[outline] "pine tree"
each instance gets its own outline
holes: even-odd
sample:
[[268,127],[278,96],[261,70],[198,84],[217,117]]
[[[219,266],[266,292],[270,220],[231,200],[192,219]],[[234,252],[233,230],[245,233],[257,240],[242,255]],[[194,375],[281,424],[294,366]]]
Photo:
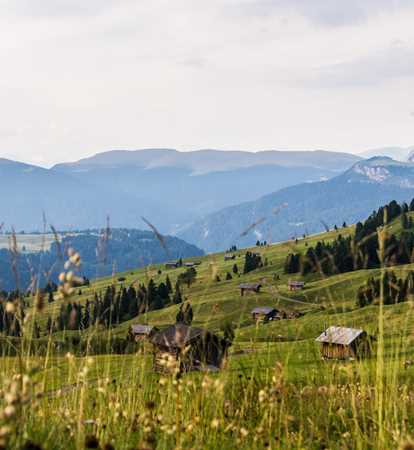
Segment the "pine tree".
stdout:
[[173,303],[176,304],[181,304],[182,302],[182,297],[180,289],[180,284],[179,286],[178,280],[175,286],[175,290],[173,298]]
[[181,304],[176,316],[176,322],[177,324],[182,323],[184,322],[184,318],[185,318],[183,310],[183,305]]
[[404,212],[403,212],[400,217],[401,217],[401,225],[404,230],[409,228],[409,224],[407,214]]
[[167,274],[165,285],[166,283],[166,286],[168,290],[168,294],[171,294],[173,291],[172,285],[170,279],[168,275]]
[[183,313],[184,317],[183,319],[183,323],[189,326],[192,324],[193,318],[193,311],[192,307],[190,303],[188,303]]

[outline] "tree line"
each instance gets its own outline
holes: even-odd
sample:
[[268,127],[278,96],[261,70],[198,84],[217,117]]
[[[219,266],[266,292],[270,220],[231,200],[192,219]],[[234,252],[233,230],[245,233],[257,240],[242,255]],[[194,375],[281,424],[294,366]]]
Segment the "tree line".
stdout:
[[379,303],[382,295],[383,299],[383,304],[389,305],[406,301],[408,297],[414,295],[414,272],[410,271],[405,278],[397,278],[396,274],[392,271],[386,271],[383,277],[376,278],[370,277],[363,286],[358,289],[356,297],[356,302],[357,306],[362,307]]
[[284,268],[285,274],[300,273],[304,275],[311,273],[319,273],[325,275],[330,275],[363,269],[377,268],[381,265],[379,253],[380,245],[379,236],[377,230],[400,216],[401,223],[403,231],[398,238],[395,234],[385,235],[384,240],[384,265],[389,266],[409,263],[413,260],[414,252],[414,234],[412,230],[413,225],[412,220],[407,213],[414,210],[414,199],[408,206],[405,202],[401,205],[394,201],[372,213],[365,222],[356,224],[355,235],[344,237],[340,234],[331,242],[318,241],[316,245],[308,248],[305,254],[297,253],[290,253],[286,258]]

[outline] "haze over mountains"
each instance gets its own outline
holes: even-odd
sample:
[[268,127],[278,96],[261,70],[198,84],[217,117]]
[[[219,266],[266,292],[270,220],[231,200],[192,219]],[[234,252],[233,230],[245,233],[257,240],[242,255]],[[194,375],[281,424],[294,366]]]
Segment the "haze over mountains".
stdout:
[[225,207],[249,200],[254,200],[263,195],[281,188],[303,182],[316,181],[334,176],[346,169],[361,158],[351,154],[320,151],[279,152],[273,151],[255,153],[205,150],[196,152],[179,152],[167,149],[154,149],[135,151],[115,151],[107,152],[69,164],[60,164],[50,169],[46,169],[6,160],[0,160],[0,187],[2,194],[0,217],[7,227],[13,226],[18,230],[39,230],[42,226],[42,212],[46,214],[49,223],[60,229],[80,229],[101,227],[105,224],[106,216],[110,215],[112,225],[116,227],[143,228],[141,216],[145,216],[164,233],[170,233],[180,229],[208,214]]
[[[375,157],[368,160],[358,162],[350,169],[330,180],[312,183],[304,183],[283,189],[251,202],[246,202],[217,212],[206,217],[178,235],[182,238],[195,244],[208,251],[213,251],[234,245],[243,246],[253,245],[258,239],[273,242],[324,230],[324,223],[331,227],[335,225],[341,226],[343,222],[354,223],[361,220],[377,207],[392,200],[409,201],[414,197],[414,164],[398,162],[386,157]],[[241,236],[249,227],[259,222],[247,235]]]
[[[111,226],[141,229],[146,227],[141,218],[145,217],[164,234],[173,234],[207,251],[223,250],[232,245],[245,246],[253,244],[259,239],[273,242],[323,230],[323,221],[330,226],[361,220],[374,209],[390,200],[409,201],[414,195],[414,163],[407,161],[397,161],[386,156],[380,156],[365,160],[356,155],[324,151],[271,151],[257,152],[204,150],[192,152],[180,152],[169,149],[149,149],[137,151],[109,151],[76,162],[56,165],[51,170],[0,158],[0,187],[2,194],[0,209],[0,222],[4,222],[6,230],[13,227],[17,230],[41,230],[43,211],[48,222],[61,230],[78,230],[103,227],[109,214]],[[262,222],[240,237],[247,228],[258,221]],[[404,153],[410,159],[409,148]],[[383,148],[377,152],[388,153]]]

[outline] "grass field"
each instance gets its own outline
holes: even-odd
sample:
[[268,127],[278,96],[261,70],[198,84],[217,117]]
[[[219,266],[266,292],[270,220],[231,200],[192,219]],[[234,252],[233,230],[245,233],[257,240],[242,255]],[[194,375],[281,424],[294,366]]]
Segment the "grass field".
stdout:
[[[76,357],[72,353],[62,357],[47,351],[42,357],[29,354],[30,341],[23,345],[17,357],[2,357],[0,373],[2,386],[0,441],[12,448],[30,448],[28,442],[50,449],[66,448],[167,449],[229,449],[236,445],[241,449],[283,448],[290,449],[363,449],[414,448],[414,394],[411,388],[414,378],[414,361],[413,339],[414,311],[412,301],[390,306],[374,305],[360,309],[356,305],[356,290],[371,275],[381,276],[381,269],[359,271],[327,277],[308,275],[304,291],[290,292],[287,287],[289,277],[282,272],[287,253],[301,251],[321,240],[331,240],[338,234],[347,235],[354,232],[352,227],[300,240],[256,248],[267,261],[266,266],[240,277],[231,272],[234,262],[242,272],[245,250],[237,251],[236,261],[224,261],[224,253],[200,257],[196,281],[190,288],[183,287],[183,295],[194,307],[194,324],[219,333],[222,324],[229,320],[236,324],[236,335],[226,366],[218,373],[190,373],[183,376],[162,376],[153,372],[150,345],[135,354]],[[368,359],[343,362],[322,360],[315,338],[329,325],[343,325],[364,329],[377,337],[374,355]],[[125,285],[148,281],[163,282],[168,274],[173,284],[183,269],[166,269],[162,266],[152,266],[97,280],[68,300],[82,303],[110,284]],[[97,327],[81,333],[83,338],[125,337],[131,323],[148,323],[161,327],[175,322],[178,305],[172,305],[161,310],[153,311],[108,330]],[[256,306],[269,306],[305,313],[302,317],[259,325],[252,320],[250,312]],[[34,309],[27,322],[27,328],[34,318],[44,327],[47,316],[57,314],[61,302],[56,300],[39,313]],[[263,284],[262,293],[241,296],[238,283],[251,281]],[[72,331],[41,338],[47,343],[79,333]],[[392,268],[398,275],[414,269],[414,264]],[[225,281],[227,271],[233,274],[233,279]]]

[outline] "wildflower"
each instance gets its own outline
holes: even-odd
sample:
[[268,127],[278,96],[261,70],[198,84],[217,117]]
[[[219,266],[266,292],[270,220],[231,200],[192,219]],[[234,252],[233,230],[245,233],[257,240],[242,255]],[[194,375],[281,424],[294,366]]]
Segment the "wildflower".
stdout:
[[6,312],[11,314],[14,313],[15,313],[16,309],[14,303],[9,301],[9,302],[6,303]]
[[261,402],[261,403],[265,401],[267,397],[267,394],[265,390],[263,389],[259,391],[259,402]]
[[4,426],[0,428],[0,438],[3,438],[7,436],[11,433],[11,428],[7,426]]
[[240,431],[240,435],[244,438],[250,433],[243,427],[238,431]]
[[217,419],[213,419],[211,423],[211,427],[214,429],[217,429],[219,426],[219,420]]

